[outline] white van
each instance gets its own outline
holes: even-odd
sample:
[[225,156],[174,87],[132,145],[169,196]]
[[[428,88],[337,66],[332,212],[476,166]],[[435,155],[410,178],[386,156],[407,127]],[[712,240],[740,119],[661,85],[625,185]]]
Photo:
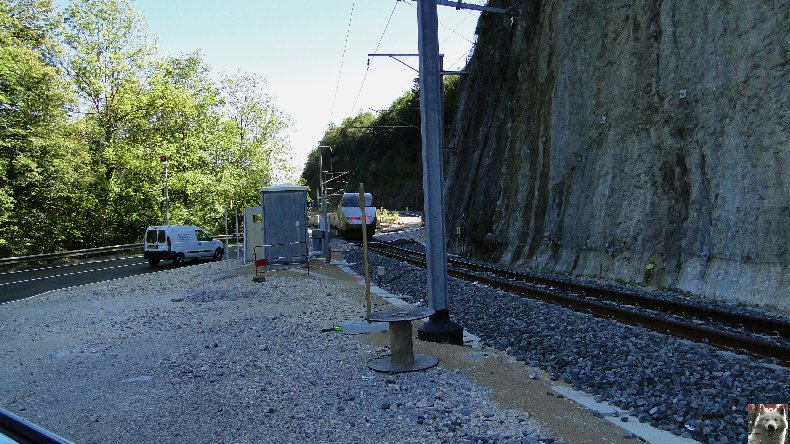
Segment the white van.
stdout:
[[172,260],[175,265],[181,265],[186,258],[212,258],[220,261],[224,252],[224,245],[221,241],[213,239],[200,227],[183,225],[168,225],[166,226],[149,226],[146,230],[144,240],[144,256],[152,267],[156,267],[161,260]]

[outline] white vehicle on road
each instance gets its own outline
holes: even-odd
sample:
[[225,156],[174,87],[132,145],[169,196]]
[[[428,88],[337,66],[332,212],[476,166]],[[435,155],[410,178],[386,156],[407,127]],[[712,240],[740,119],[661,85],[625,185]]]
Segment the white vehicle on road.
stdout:
[[176,265],[182,265],[187,258],[210,258],[220,261],[224,253],[225,247],[221,241],[213,239],[201,227],[185,225],[167,225],[165,226],[149,226],[146,230],[144,240],[144,257],[152,267],[156,267],[161,260],[171,260]]

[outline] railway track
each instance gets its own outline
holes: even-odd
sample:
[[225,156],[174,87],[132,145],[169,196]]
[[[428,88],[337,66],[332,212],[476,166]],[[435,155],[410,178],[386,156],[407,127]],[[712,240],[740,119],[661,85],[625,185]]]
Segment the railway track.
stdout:
[[[527,297],[537,299],[601,317],[608,318],[696,341],[703,342],[738,353],[776,360],[784,366],[790,366],[790,347],[783,343],[766,339],[771,336],[780,338],[790,338],[790,324],[779,320],[736,314],[713,308],[647,297],[640,295],[587,286],[577,283],[562,281],[455,258],[448,258],[448,275],[464,280],[477,282]],[[369,244],[371,251],[377,254],[424,268],[425,264],[425,253],[380,242],[373,242]]]

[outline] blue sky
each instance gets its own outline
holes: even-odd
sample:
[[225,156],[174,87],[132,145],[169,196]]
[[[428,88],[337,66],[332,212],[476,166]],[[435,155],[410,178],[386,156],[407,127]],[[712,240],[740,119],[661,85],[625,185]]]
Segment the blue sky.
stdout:
[[[161,55],[174,55],[199,51],[214,73],[242,71],[259,74],[268,80],[268,90],[275,98],[278,107],[292,117],[292,126],[289,136],[292,152],[292,163],[300,174],[308,153],[317,145],[331,119],[336,124],[362,110],[385,108],[411,87],[415,72],[392,59],[380,57],[372,59],[365,83],[354,106],[365,74],[369,53],[374,53],[393,8],[394,13],[378,49],[377,53],[417,53],[417,29],[416,2],[409,0],[201,0],[134,0],[135,8],[144,15],[151,35],[156,38]],[[445,69],[461,69],[475,40],[474,31],[480,13],[438,6],[440,52],[445,54]],[[341,61],[350,15],[351,25],[341,72]],[[417,69],[417,58],[403,59]]]

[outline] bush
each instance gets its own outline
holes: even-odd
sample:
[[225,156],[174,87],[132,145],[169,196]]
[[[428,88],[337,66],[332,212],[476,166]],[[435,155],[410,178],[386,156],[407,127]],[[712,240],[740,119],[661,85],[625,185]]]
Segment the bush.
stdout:
[[377,208],[377,217],[379,224],[384,225],[390,225],[396,222],[399,217],[399,213],[396,211],[389,211],[383,208]]

